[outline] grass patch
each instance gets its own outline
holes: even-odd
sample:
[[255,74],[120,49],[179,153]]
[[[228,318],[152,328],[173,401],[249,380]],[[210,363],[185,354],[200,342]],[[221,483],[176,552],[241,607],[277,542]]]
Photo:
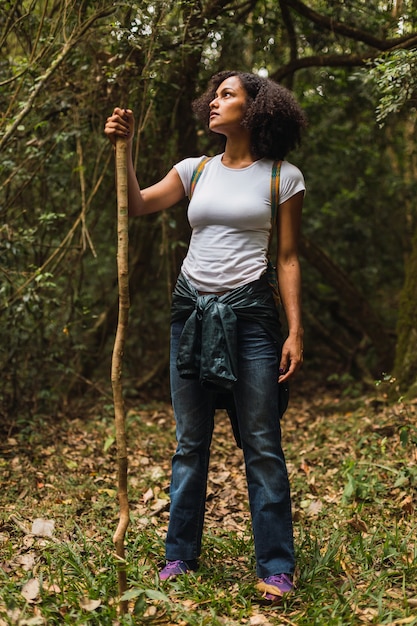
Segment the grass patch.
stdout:
[[[206,529],[200,569],[195,573],[161,585],[157,573],[164,556],[164,537],[168,521],[170,457],[175,447],[174,426],[170,407],[164,404],[136,407],[127,413],[131,522],[126,539],[129,615],[118,617],[117,564],[111,539],[119,518],[116,498],[114,426],[111,407],[102,407],[75,420],[63,415],[53,421],[41,416],[29,424],[16,424],[8,433],[1,448],[2,508],[0,514],[0,625],[69,624],[83,626],[123,624],[178,624],[182,626],[283,625],[417,624],[417,563],[415,503],[417,477],[416,436],[416,407],[412,404],[387,405],[380,390],[378,396],[357,398],[353,404],[341,404],[335,396],[311,400],[294,399],[283,423],[284,442],[292,487],[297,555],[297,592],[278,607],[263,607],[256,603],[254,556],[241,452],[235,447],[226,415],[219,413],[214,436],[207,506]],[[50,536],[32,532],[36,518],[55,523]]]

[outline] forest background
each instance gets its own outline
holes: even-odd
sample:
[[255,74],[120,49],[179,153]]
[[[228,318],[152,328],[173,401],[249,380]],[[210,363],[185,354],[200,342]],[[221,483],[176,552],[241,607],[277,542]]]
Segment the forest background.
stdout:
[[200,575],[183,579],[167,590],[157,583],[169,506],[169,458],[175,446],[175,425],[169,404],[168,373],[169,304],[173,285],[190,236],[185,203],[168,212],[130,221],[130,322],[122,370],[129,440],[129,483],[131,490],[131,527],[127,539],[130,614],[122,623],[157,623],[202,626],[311,624],[417,624],[415,519],[417,356],[417,217],[416,204],[417,6],[415,0],[348,0],[335,2],[288,0],[208,0],[119,2],[79,0],[0,0],[0,471],[0,625],[71,624],[102,626],[117,623],[116,567],[111,538],[117,515],[115,480],[115,438],[110,369],[118,311],[116,206],[113,150],[103,133],[104,121],[116,105],[132,108],[138,120],[134,159],[142,186],[152,184],[182,157],[216,151],[215,141],[194,120],[190,104],[217,70],[233,68],[266,74],[294,91],[310,121],[302,146],[288,157],[304,172],[307,186],[300,253],[304,272],[305,365],[293,386],[292,401],[284,421],[286,452],[292,487],[297,553],[297,593],[288,604],[273,611],[254,609],[253,550],[241,455],[235,446],[225,414],[217,420],[207,502],[207,533]]
[[[107,2],[106,1],[1,1],[0,122],[1,175],[0,274],[1,413],[22,418],[64,407],[73,399],[98,397],[108,388],[109,364],[117,320],[116,225],[113,152],[103,133],[104,121],[116,104],[133,109],[138,120],[134,159],[142,186],[155,182],[180,158],[215,151],[215,142],[193,119],[191,104],[213,73],[228,68],[260,72],[293,89],[308,116],[309,126],[301,148],[288,157],[303,170],[307,184],[301,252],[303,266],[306,361],[301,380],[351,388],[390,376],[396,394],[417,395],[417,332],[416,111],[417,7],[412,0],[321,2],[251,0]],[[130,323],[124,363],[127,394],[154,393],[168,398],[167,377],[170,294],[190,236],[185,204],[165,213],[132,221],[130,229]]]

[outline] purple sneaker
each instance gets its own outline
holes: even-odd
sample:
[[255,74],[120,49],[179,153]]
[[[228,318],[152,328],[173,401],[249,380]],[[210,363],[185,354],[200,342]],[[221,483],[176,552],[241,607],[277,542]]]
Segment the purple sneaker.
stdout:
[[172,561],[168,561],[164,568],[160,571],[159,576],[160,580],[163,581],[177,576],[188,572],[190,568],[188,566],[183,560],[176,560]]
[[293,591],[294,587],[291,577],[286,574],[280,574],[276,575],[273,575],[263,579],[256,585],[257,589],[262,592],[262,598],[270,603],[279,602],[283,597]]

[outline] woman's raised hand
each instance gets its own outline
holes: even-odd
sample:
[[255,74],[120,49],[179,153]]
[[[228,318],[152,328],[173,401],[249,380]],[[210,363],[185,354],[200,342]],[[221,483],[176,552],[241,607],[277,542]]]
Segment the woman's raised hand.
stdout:
[[135,122],[133,112],[129,109],[124,109],[116,107],[113,111],[112,115],[108,117],[104,128],[104,132],[107,136],[113,145],[116,143],[116,139],[119,137],[125,138],[129,142],[131,142],[134,135]]

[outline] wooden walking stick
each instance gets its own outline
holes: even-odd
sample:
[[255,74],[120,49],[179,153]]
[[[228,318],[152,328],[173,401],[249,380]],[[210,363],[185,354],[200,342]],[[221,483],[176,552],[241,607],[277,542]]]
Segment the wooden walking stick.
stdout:
[[[118,582],[119,598],[127,589],[127,581],[124,546],[125,533],[129,523],[129,505],[127,489],[127,471],[128,467],[124,404],[121,379],[123,354],[127,330],[130,301],[129,294],[128,269],[128,207],[126,139],[118,138],[116,142],[116,156],[115,160],[116,172],[117,204],[117,230],[118,234],[117,261],[119,296],[119,315],[112,357],[111,376],[114,404],[117,452],[118,476],[119,522],[113,538],[118,559]],[[120,613],[124,614],[128,612],[128,601],[119,600],[119,607]]]

